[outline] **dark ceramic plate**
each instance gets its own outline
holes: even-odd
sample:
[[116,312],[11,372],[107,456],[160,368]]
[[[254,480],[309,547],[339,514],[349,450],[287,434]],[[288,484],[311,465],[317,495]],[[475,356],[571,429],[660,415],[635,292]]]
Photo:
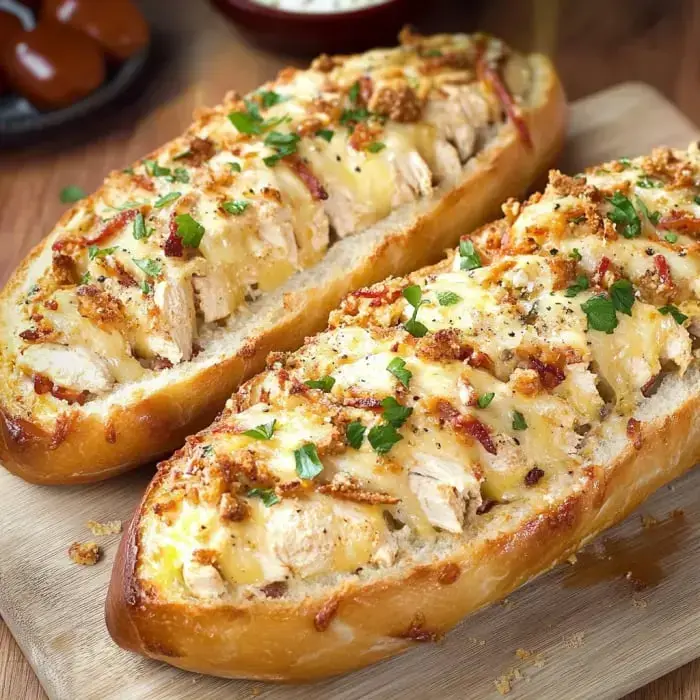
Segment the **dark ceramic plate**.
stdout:
[[46,136],[52,136],[64,129],[96,114],[126,94],[142,74],[148,61],[150,45],[141,50],[109,73],[107,78],[101,86],[85,98],[65,108],[43,112],[34,107],[24,98],[11,93],[0,96],[0,147],[15,146],[27,143],[35,144]]
[[412,18],[420,0],[390,0],[381,4],[343,12],[319,13],[304,13],[281,10],[246,0],[210,0],[213,4],[249,34],[252,38],[274,50],[310,56],[323,52],[334,53],[363,50],[382,45],[395,45],[398,30]]

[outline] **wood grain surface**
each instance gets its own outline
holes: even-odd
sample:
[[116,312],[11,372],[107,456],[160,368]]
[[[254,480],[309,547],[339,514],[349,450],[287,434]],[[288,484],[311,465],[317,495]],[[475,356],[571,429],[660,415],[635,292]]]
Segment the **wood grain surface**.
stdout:
[[[77,132],[58,143],[0,156],[0,282],[34,243],[50,228],[63,210],[56,193],[67,184],[78,184],[88,190],[98,186],[105,172],[124,165],[167,139],[188,123],[193,106],[213,103],[230,87],[245,91],[267,78],[290,60],[252,45],[213,13],[203,1],[173,0],[164,13],[163,4],[155,0],[144,3],[158,35],[157,46],[168,49],[168,60],[156,62],[147,91],[86,131]],[[570,95],[577,96],[629,76],[649,80],[700,120],[700,93],[695,88],[700,67],[692,48],[700,35],[700,3],[690,0],[668,4],[662,13],[658,3],[623,0],[613,4],[595,1],[568,6],[565,22],[555,1],[545,0],[527,3],[488,2],[477,16],[454,8],[456,4],[437,1],[425,21],[426,28],[455,29],[477,24],[524,48],[536,46],[554,53]],[[587,129],[597,130],[596,147],[602,156],[620,154],[613,149],[625,146],[630,153],[662,141],[682,143],[689,133],[689,125],[665,111],[665,107],[643,90],[629,91],[615,102],[628,124],[638,125],[640,114],[647,130],[642,143],[637,132],[618,140],[625,125],[605,114],[595,101],[577,115],[580,141],[569,152],[569,166],[598,159],[581,136]],[[4,624],[0,620],[0,698],[36,700],[46,697]],[[636,700],[700,699],[700,661],[694,662],[629,695]],[[84,494],[64,501],[71,509],[69,539],[87,535],[80,525],[85,519],[107,515],[100,512],[80,512]],[[92,615],[75,613],[74,625],[88,624],[98,606],[91,602]],[[127,488],[122,517],[126,517],[136,491]],[[51,547],[55,557],[62,557],[67,541]],[[13,490],[3,483],[3,500],[12,498]],[[593,25],[602,16],[598,34],[590,41]],[[533,28],[532,19],[538,12],[544,23]],[[40,547],[31,553],[35,560],[44,556]],[[102,508],[112,499],[92,500]],[[107,566],[102,563],[99,580],[105,579]],[[190,676],[183,677],[181,684],[196,684]],[[569,697],[561,687],[557,697]],[[108,559],[115,547],[108,543]],[[509,670],[507,664],[492,675]],[[61,606],[57,588],[55,605]],[[204,692],[197,697],[217,697]],[[0,587],[5,575],[0,569]],[[14,545],[5,539],[3,547]],[[227,697],[248,697],[237,693]],[[695,575],[692,566],[686,575]],[[89,580],[90,571],[81,572]]]

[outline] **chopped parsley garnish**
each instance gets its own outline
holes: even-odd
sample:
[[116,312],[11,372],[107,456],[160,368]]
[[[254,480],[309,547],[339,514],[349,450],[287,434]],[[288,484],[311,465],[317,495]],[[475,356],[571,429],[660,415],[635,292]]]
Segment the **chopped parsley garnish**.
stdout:
[[146,169],[149,174],[155,177],[163,177],[171,175],[171,169],[160,165],[154,160],[144,160],[144,164]]
[[273,166],[282,158],[297,152],[297,145],[300,138],[297,134],[272,131],[265,136],[264,144],[276,150],[274,155],[263,158],[263,162],[269,167]]
[[410,380],[412,376],[412,372],[406,369],[405,368],[406,362],[402,358],[396,357],[389,363],[386,369],[394,376],[397,378],[402,385],[408,388]]
[[171,192],[158,199],[154,204],[154,208],[162,208],[175,201],[181,196],[181,192]]
[[349,90],[348,95],[349,98],[352,103],[357,104],[359,98],[360,90],[360,85],[359,81],[356,81]]
[[69,185],[62,189],[59,196],[62,203],[74,203],[86,197],[86,194],[84,190],[78,186],[74,185]]
[[260,498],[266,507],[270,507],[282,500],[277,495],[274,489],[270,488],[253,488],[247,492],[247,496]]
[[580,215],[573,218],[569,220],[570,222],[571,223],[577,225],[582,223],[587,220],[586,219],[586,215],[584,214],[585,215]]
[[628,158],[625,157],[618,159],[618,162],[626,168],[630,166],[631,166],[631,160]]
[[184,246],[192,248],[197,248],[200,244],[206,229],[188,214],[182,214],[175,217],[175,221],[178,234],[181,238]]
[[303,479],[312,479],[323,471],[323,466],[319,458],[315,444],[311,443],[307,443],[300,448],[295,450],[294,453],[296,468],[296,473]]
[[662,187],[663,183],[658,180],[655,180],[647,175],[642,175],[637,181],[637,186],[647,189],[654,188]]
[[473,270],[482,267],[481,259],[473,244],[470,240],[462,240],[459,245],[460,263],[460,270]]
[[388,423],[383,423],[370,429],[368,436],[368,440],[371,446],[377,454],[383,455],[390,451],[394,444],[395,444],[403,439],[394,426]]
[[202,448],[202,452],[204,456],[210,456],[214,453],[214,449],[213,445],[207,444],[209,445],[203,445]]
[[699,205],[700,205],[700,195],[696,195],[694,198],[694,202]]
[[139,240],[145,239],[149,236],[149,232],[146,227],[145,222],[143,215],[139,212],[136,216],[134,220],[133,229],[133,235],[134,239]]
[[240,164],[236,162],[230,162],[229,165],[232,172],[236,172],[239,173],[243,170],[242,169]]
[[175,161],[183,159],[188,157],[192,154],[191,150],[188,149],[174,156],[173,159]]
[[631,310],[635,300],[635,294],[633,286],[629,280],[623,279],[619,279],[612,284],[609,291],[615,310],[630,316],[632,315]]
[[443,56],[443,54],[441,50],[434,48],[433,49],[429,49],[424,51],[422,54],[423,57],[439,57]]
[[256,109],[256,110],[252,115],[250,111],[246,112],[232,112],[228,114],[228,119],[240,133],[251,135],[257,135],[262,133],[262,119]]
[[478,407],[484,409],[488,407],[491,403],[495,397],[495,393],[489,392],[478,397],[477,402]]
[[658,309],[661,314],[664,315],[670,314],[679,325],[682,325],[688,318],[688,316],[684,314],[675,306],[670,304],[665,306]]
[[641,222],[632,204],[628,198],[619,192],[615,192],[613,196],[605,199],[613,206],[613,210],[608,213],[607,218],[614,223],[618,227],[618,231],[626,238],[635,238],[641,234]]
[[134,171],[132,167],[127,167],[122,170],[123,173],[131,175],[134,175]]
[[387,147],[385,144],[381,142],[377,141],[370,143],[367,149],[370,153],[378,153]]
[[276,419],[273,419],[272,421],[266,424],[261,424],[244,432],[243,435],[260,440],[267,440],[271,439],[275,431],[276,423]]
[[263,108],[269,108],[280,103],[285,101],[290,98],[283,96],[276,92],[263,90],[257,93],[261,100]]
[[426,335],[428,331],[427,327],[416,320],[417,314],[420,307],[425,302],[421,299],[422,295],[421,288],[417,285],[410,285],[403,290],[403,296],[413,308],[413,312],[411,317],[404,325],[404,329],[415,337],[422,337]]
[[612,300],[603,295],[599,295],[592,297],[582,304],[581,307],[587,317],[588,324],[588,328],[611,334],[618,325],[615,306]]
[[358,420],[348,424],[346,428],[346,438],[349,445],[355,449],[360,449],[367,428]]
[[527,429],[528,425],[522,413],[516,410],[514,410],[512,414],[512,426],[513,430],[520,431]]
[[370,117],[370,113],[367,109],[362,107],[363,108],[351,109],[345,109],[341,114],[340,119],[340,123],[344,125],[351,125],[356,123],[365,121]]
[[143,259],[132,258],[135,265],[150,277],[154,277],[160,274],[161,270],[161,265],[158,261],[151,259],[147,258]]
[[327,129],[321,129],[316,132],[316,136],[323,139],[329,143],[332,141],[334,135],[334,131]]
[[88,248],[88,256],[89,260],[95,260],[93,259],[104,257],[113,253],[117,250],[117,246],[101,248],[95,245],[90,245]]
[[650,212],[645,203],[637,196],[636,201],[637,207],[651,223],[655,226],[658,224],[660,217],[660,211]]
[[143,294],[146,295],[150,294],[152,290],[153,289],[151,284],[145,279],[140,283],[140,288]]
[[170,181],[185,184],[189,183],[190,179],[189,175],[186,169],[181,167],[179,167],[174,170],[172,175]]
[[582,275],[577,277],[574,283],[565,290],[564,295],[569,298],[574,297],[582,291],[589,289],[589,281],[587,277]]
[[462,300],[462,297],[453,292],[449,291],[439,292],[437,294],[438,301],[441,306],[449,306],[457,304],[458,302]]
[[89,271],[86,271],[81,277],[79,283],[81,285],[88,285],[91,280],[91,275]]
[[580,262],[582,259],[582,257],[578,249],[579,248],[574,248],[570,254],[568,256],[577,262]]
[[678,234],[674,233],[669,233],[665,234],[664,239],[668,242],[673,244],[677,242],[678,240]]
[[335,378],[329,376],[325,376],[316,380],[308,380],[303,383],[310,388],[315,389],[319,389],[325,393],[330,392],[335,383]]
[[386,422],[397,428],[401,427],[413,412],[413,408],[401,405],[394,397],[388,397],[382,400],[383,413],[383,417]]
[[243,200],[234,200],[222,203],[222,208],[227,212],[234,215],[239,215],[243,214],[248,207],[250,202]]

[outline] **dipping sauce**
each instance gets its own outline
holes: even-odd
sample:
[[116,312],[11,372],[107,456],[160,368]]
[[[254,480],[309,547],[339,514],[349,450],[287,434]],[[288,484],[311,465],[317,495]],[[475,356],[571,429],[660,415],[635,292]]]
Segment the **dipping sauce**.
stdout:
[[251,0],[252,3],[275,9],[282,11],[315,14],[326,14],[350,12],[384,4],[388,4],[393,0]]

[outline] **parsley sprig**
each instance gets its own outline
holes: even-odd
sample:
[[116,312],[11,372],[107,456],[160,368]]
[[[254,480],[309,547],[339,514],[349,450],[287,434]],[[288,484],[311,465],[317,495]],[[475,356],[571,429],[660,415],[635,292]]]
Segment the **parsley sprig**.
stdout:
[[626,196],[619,192],[615,192],[613,196],[606,198],[613,208],[607,215],[608,219],[614,223],[621,234],[627,239],[638,237],[641,233],[641,221],[632,203]]
[[417,314],[419,309],[425,302],[422,298],[422,293],[419,285],[410,285],[403,290],[403,296],[413,308],[413,312],[411,317],[404,325],[404,329],[415,337],[422,337],[426,335],[428,331],[427,327],[423,324],[417,321]]
[[482,267],[482,263],[478,252],[474,247],[472,241],[468,240],[462,240],[459,245],[460,263],[460,269],[470,271]]

